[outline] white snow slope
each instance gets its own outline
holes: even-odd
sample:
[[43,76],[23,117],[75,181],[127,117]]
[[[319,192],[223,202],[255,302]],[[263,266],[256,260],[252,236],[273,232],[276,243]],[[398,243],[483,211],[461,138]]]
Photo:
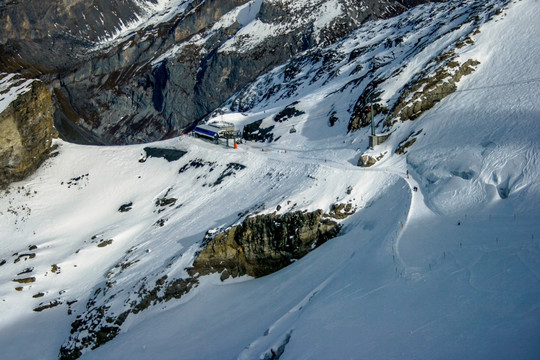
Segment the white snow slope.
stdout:
[[[479,59],[478,69],[458,82],[458,90],[416,120],[395,124],[390,139],[367,154],[387,153],[373,168],[358,168],[355,163],[366,148],[368,128],[348,134],[344,120],[330,128],[321,118],[327,104],[317,91],[299,90],[298,102],[305,114],[291,120],[299,131],[289,134],[290,125],[275,128],[280,140],[270,143],[244,143],[236,150],[186,136],[150,145],[187,151],[176,162],[150,156],[143,162],[144,146],[108,147],[79,146],[58,141],[58,156],[50,159],[30,178],[0,192],[0,355],[6,359],[55,359],[70,335],[70,324],[90,308],[103,305],[107,314],[120,315],[136,297],[136,291],[168,275],[168,280],[184,277],[207,230],[235,225],[251,214],[301,210],[329,209],[333,203],[352,203],[358,211],[344,221],[341,234],[279,272],[257,279],[246,277],[221,282],[218,274],[202,277],[200,285],[178,300],[164,301],[126,318],[117,337],[97,349],[83,351],[82,359],[441,359],[540,359],[540,62],[540,1],[534,0],[512,1],[474,36],[474,44],[460,49],[459,59]],[[222,118],[242,124],[276,113],[271,104],[263,104],[244,114],[228,113]],[[402,139],[422,128],[422,133],[404,156],[393,153]],[[407,70],[428,61],[422,54],[407,60]],[[390,99],[393,82],[388,81],[381,86]],[[174,205],[161,206],[157,200],[176,198]],[[120,206],[131,203],[131,211],[119,212]],[[245,165],[245,169],[226,166],[232,163]],[[437,3],[424,9],[441,9]],[[462,5],[484,3],[470,0]],[[423,9],[403,15],[412,17]],[[439,38],[449,43],[456,39]]]

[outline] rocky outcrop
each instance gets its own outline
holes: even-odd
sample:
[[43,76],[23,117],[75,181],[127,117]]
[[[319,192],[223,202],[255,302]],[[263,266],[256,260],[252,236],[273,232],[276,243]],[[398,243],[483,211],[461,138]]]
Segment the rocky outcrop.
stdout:
[[363,154],[365,155],[361,155],[358,162],[358,166],[365,167],[370,167],[376,164],[377,160],[373,157],[369,155]]
[[419,135],[421,134],[423,130],[419,130],[419,131],[411,133],[410,135],[399,143],[395,151],[396,154],[406,154],[408,150],[408,148],[412,146],[417,140]]
[[444,61],[445,57],[454,58],[453,53],[448,54],[442,54],[435,61],[444,62],[444,65],[439,68],[432,75],[420,74],[419,79],[414,84],[410,84],[408,88],[402,95],[394,108],[392,113],[384,122],[389,125],[397,121],[415,120],[425,112],[433,107],[436,103],[457,90],[457,84],[463,76],[471,74],[480,63],[474,59],[470,59],[461,64],[457,61]]
[[262,121],[262,119],[246,125],[244,127],[242,136],[244,140],[255,141],[273,141],[273,135],[272,131],[275,127],[273,125],[266,128],[261,128]]
[[282,215],[271,214],[249,217],[242,224],[234,226],[214,236],[208,235],[205,241],[204,248],[199,254],[189,272],[193,275],[204,275],[217,272],[222,274],[223,279],[245,275],[260,277],[274,272],[288,265],[295,260],[305,256],[309,251],[336,236],[340,230],[340,226],[336,221],[324,217],[321,209],[313,212],[305,212],[299,211]]
[[[53,109],[51,96],[45,84],[39,81],[32,81],[19,79],[10,81],[9,84],[0,85],[0,96],[4,102],[8,102],[10,95],[13,99],[0,113],[0,150],[0,188],[5,186],[11,182],[20,180],[35,170],[48,155],[53,139],[56,135],[56,131],[53,125]],[[8,77],[4,75],[4,80]]]
[[369,126],[371,123],[371,116],[375,117],[376,116],[381,113],[384,114],[388,113],[388,109],[380,104],[376,103],[371,106],[366,104],[370,104],[370,99],[365,99],[362,95],[357,101],[353,109],[350,119],[348,127],[348,131],[354,131],[360,129],[360,128]]
[[[147,289],[143,286],[136,292],[137,298],[130,303],[126,310],[118,314],[111,312],[109,306],[100,306],[92,307],[95,303],[95,298],[102,292],[101,288],[94,293],[93,298],[89,300],[88,304],[89,309],[83,316],[79,316],[71,325],[71,334],[68,340],[59,350],[59,360],[70,360],[77,359],[83,355],[83,353],[89,349],[95,349],[114,339],[121,331],[121,326],[131,314],[136,314],[144,310],[153,305],[175,299],[179,299],[197,286],[199,282],[196,278],[178,279],[168,279],[166,275],[156,281],[153,287]],[[113,286],[111,283],[107,283],[109,288]],[[122,264],[127,267],[130,264]],[[114,298],[113,294],[110,299]],[[104,289],[104,293],[108,290]]]

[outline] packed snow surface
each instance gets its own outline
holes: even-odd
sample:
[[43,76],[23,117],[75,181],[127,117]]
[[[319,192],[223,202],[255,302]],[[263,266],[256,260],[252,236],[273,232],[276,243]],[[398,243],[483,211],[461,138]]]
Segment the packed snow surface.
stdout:
[[[540,66],[540,2],[533,0],[514,1],[492,20],[481,26],[474,43],[458,54],[464,59],[477,59],[482,64],[458,84],[458,90],[416,120],[395,124],[388,142],[366,151],[367,128],[348,134],[345,121],[331,127],[320,118],[321,95],[300,88],[298,98],[305,114],[295,119],[296,133],[289,133],[290,125],[275,128],[281,138],[271,143],[244,143],[233,149],[185,136],[153,144],[118,147],[81,146],[58,141],[58,156],[49,159],[33,176],[0,192],[0,343],[3,358],[54,359],[69,336],[71,323],[86,311],[88,298],[108,307],[110,313],[119,314],[142,284],[152,284],[166,274],[171,279],[186,276],[185,268],[191,264],[206,232],[240,223],[248,214],[328,209],[334,203],[351,203],[358,211],[344,221],[341,234],[279,272],[257,279],[245,277],[220,282],[218,274],[202,277],[199,286],[180,299],[163,302],[128,317],[116,339],[82,355],[86,359],[262,359],[281,354],[280,359],[536,359],[540,357]],[[223,114],[222,119],[241,125],[275,110],[262,103],[251,112]],[[183,150],[185,154],[175,160],[146,156],[145,146]],[[361,169],[355,165],[363,152],[376,156],[387,153],[374,167]],[[393,153],[401,139],[423,130],[404,156]],[[380,86],[391,97],[395,82],[387,81]],[[428,61],[419,55],[403,70]],[[245,165],[232,172],[229,164]],[[173,199],[165,207],[159,199]],[[109,293],[95,295],[103,287]]]

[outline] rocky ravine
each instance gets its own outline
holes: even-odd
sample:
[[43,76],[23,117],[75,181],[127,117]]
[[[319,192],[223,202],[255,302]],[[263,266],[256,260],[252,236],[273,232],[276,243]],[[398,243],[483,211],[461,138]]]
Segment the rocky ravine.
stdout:
[[322,209],[308,213],[299,211],[282,215],[270,214],[247,218],[242,225],[234,226],[212,237],[208,235],[205,240],[206,246],[199,254],[190,273],[201,275],[218,272],[223,280],[231,276],[235,277],[245,275],[258,277],[270,274],[288,265],[293,261],[304,256],[314,248],[339,234],[340,227],[336,221],[323,217]]

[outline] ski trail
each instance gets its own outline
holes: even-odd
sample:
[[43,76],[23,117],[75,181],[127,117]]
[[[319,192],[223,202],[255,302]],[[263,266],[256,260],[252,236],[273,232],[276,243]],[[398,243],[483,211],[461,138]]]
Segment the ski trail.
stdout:
[[265,358],[269,355],[274,356],[280,352],[282,353],[286,344],[289,341],[294,329],[293,325],[302,314],[305,308],[317,294],[327,286],[335,275],[334,273],[313,290],[297,304],[275,322],[265,331],[264,335],[254,341],[241,352],[237,359],[240,360],[248,360],[252,359]]
[[299,302],[272,324],[264,333],[264,334],[252,342],[238,355],[237,360],[268,359],[278,358],[284,351],[286,346],[290,340],[294,331],[294,325],[301,316],[305,309],[317,295],[327,287],[331,282],[347,265],[355,255],[354,252],[346,261],[321,283],[311,291]]
[[[290,342],[295,330],[295,325],[300,319],[305,310],[313,301],[347,265],[354,256],[354,252],[342,265],[311,291],[300,301],[280,317],[260,336],[255,339],[237,356],[237,360],[279,358],[285,352],[287,344]],[[423,205],[424,198],[420,191],[413,191],[414,186],[418,187],[418,183],[411,176],[407,177],[406,171],[389,171],[385,169],[369,171],[379,171],[389,175],[396,175],[400,178],[396,181],[406,194],[400,198],[408,202],[402,204],[401,215],[395,218],[397,222],[402,221],[403,226],[397,225],[397,230],[389,232],[386,239],[391,247],[395,263],[403,276],[410,276],[418,273],[421,269],[408,265],[399,253],[400,243],[403,235],[407,230],[407,224],[409,220],[417,216],[416,210],[428,209]],[[361,294],[361,299],[388,287],[393,283],[387,283]],[[359,167],[358,171],[366,170]]]
[[[335,169],[346,171],[369,172],[375,172],[387,175],[394,175],[399,177],[408,185],[409,201],[408,207],[405,213],[395,219],[399,225],[398,229],[390,238],[392,248],[393,262],[399,266],[396,272],[402,275],[418,274],[421,268],[408,265],[401,255],[399,250],[403,236],[407,231],[408,223],[417,217],[435,214],[426,204],[422,190],[418,181],[416,181],[411,170],[407,172],[405,162],[402,160],[383,167],[366,168],[350,166],[350,163],[339,163],[334,161],[322,162],[324,159],[308,158],[299,156],[295,154],[299,150],[289,150],[290,155],[282,150],[268,149],[269,150],[266,154],[271,156],[274,160],[291,162],[303,164],[309,164],[320,168]],[[251,151],[257,153],[259,149],[255,148],[247,148]],[[413,191],[416,187],[417,191]]]
[[[391,245],[392,260],[396,268],[396,273],[400,276],[415,276],[421,272],[422,267],[411,266],[407,263],[400,253],[400,249],[403,245],[402,240],[409,230],[407,225],[414,219],[427,216],[432,216],[436,213],[427,205],[425,197],[420,184],[416,179],[420,177],[413,170],[408,168],[405,159],[398,159],[398,161],[387,162],[382,166],[377,166],[366,168],[352,166],[349,162],[343,163],[339,163],[335,161],[325,161],[324,159],[310,158],[299,156],[303,151],[291,149],[285,152],[281,149],[266,149],[265,154],[275,160],[280,161],[286,161],[290,163],[309,164],[322,169],[334,169],[344,171],[355,171],[361,173],[379,173],[388,176],[397,176],[408,186],[403,190],[408,192],[408,202],[407,209],[395,219],[398,227],[396,231],[389,234],[389,238]],[[258,153],[260,149],[252,147],[248,147],[249,151]]]
[[[433,215],[433,211],[427,206],[421,187],[418,181],[416,181],[411,170],[398,171],[385,169],[384,172],[390,172],[401,177],[408,186],[409,198],[409,206],[404,217],[397,220],[400,222],[400,227],[397,232],[396,236],[392,243],[392,251],[394,264],[397,260],[400,269],[399,274],[402,276],[408,276],[420,274],[421,267],[409,266],[400,253],[401,242],[403,238],[407,233],[410,222],[416,218]],[[398,272],[397,267],[395,272]]]
[[399,227],[395,236],[395,239],[392,239],[392,248],[393,262],[398,263],[399,269],[396,268],[396,272],[400,274],[400,276],[418,271],[418,268],[412,267],[407,264],[400,253],[401,238],[402,240],[403,235],[407,229],[408,223],[411,217],[413,197],[412,192],[412,188],[409,182],[406,181],[409,185],[410,200],[408,209],[406,210],[406,214],[402,217],[398,217],[397,221],[399,221]]

